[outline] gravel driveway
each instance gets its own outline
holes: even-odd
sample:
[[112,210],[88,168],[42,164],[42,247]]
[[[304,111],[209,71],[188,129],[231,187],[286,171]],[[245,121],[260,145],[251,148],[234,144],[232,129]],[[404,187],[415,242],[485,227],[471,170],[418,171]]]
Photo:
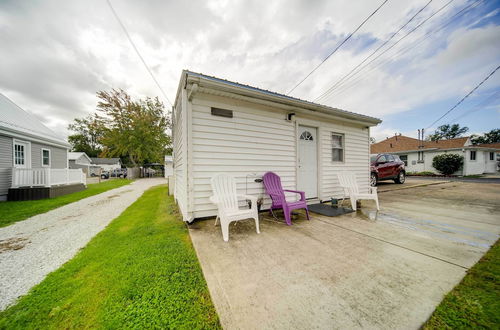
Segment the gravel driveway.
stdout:
[[51,272],[57,269],[70,259],[98,233],[106,227],[112,220],[118,216],[150,187],[167,182],[164,178],[138,180],[128,185],[115,189],[72,203],[42,214],[0,229],[0,310],[4,309],[11,304],[20,296],[24,295],[34,286],[39,283]]

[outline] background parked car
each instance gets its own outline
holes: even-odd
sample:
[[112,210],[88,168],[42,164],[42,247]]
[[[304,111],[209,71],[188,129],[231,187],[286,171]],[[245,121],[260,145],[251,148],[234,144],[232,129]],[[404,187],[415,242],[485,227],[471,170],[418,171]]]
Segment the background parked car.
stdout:
[[126,178],[127,176],[127,169],[115,169],[110,172],[110,176],[113,177]]
[[110,175],[111,174],[107,171],[103,171],[102,173],[101,171],[101,178],[104,179],[109,179]]
[[370,186],[377,186],[378,181],[387,180],[394,180],[395,183],[401,184],[405,182],[406,175],[404,162],[396,155],[386,154],[378,154],[374,155],[371,155],[371,173]]

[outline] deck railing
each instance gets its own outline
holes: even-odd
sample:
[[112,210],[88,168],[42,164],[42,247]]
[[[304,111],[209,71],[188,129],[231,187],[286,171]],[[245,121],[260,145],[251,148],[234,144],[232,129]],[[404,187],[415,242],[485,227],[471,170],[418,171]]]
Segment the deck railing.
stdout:
[[25,187],[46,187],[58,185],[64,185],[81,183],[86,184],[86,176],[82,169],[62,169],[40,168],[24,169],[26,168],[12,168],[12,188]]

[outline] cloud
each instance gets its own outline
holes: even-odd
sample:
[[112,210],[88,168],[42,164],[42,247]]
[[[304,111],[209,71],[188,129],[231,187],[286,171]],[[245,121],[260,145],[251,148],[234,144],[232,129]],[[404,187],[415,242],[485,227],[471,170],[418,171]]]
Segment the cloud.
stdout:
[[[181,70],[188,69],[285,93],[309,72],[379,4],[369,2],[286,0],[276,1],[215,0],[203,1],[123,1],[111,0],[116,11],[170,99],[174,99]],[[129,43],[105,2],[100,0],[76,1],[39,0],[26,2],[14,1],[0,1],[0,73],[0,90],[21,106],[33,112],[58,133],[65,134],[68,122],[95,110],[96,101],[95,93],[100,89],[123,88],[136,97],[161,95]],[[362,75],[363,79],[342,93],[335,94],[324,102],[330,105],[375,116],[384,116],[405,111],[431,101],[458,95],[486,74],[488,63],[497,62],[499,51],[498,24],[481,25],[480,13],[466,20],[458,22],[398,59]],[[425,4],[427,0],[388,2],[354,37],[292,94],[301,98],[313,99],[352,68]],[[457,0],[404,43],[404,47],[444,21],[468,2]],[[436,0],[423,12],[409,29],[448,1]],[[499,84],[495,77],[490,86]]]

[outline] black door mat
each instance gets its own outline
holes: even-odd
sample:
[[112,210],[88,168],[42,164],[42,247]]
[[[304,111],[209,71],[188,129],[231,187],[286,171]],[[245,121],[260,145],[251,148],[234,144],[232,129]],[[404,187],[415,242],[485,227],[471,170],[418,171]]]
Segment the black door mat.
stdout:
[[351,208],[338,207],[334,207],[330,206],[332,205],[319,203],[317,204],[308,205],[308,207],[309,211],[323,215],[332,217],[354,212]]

